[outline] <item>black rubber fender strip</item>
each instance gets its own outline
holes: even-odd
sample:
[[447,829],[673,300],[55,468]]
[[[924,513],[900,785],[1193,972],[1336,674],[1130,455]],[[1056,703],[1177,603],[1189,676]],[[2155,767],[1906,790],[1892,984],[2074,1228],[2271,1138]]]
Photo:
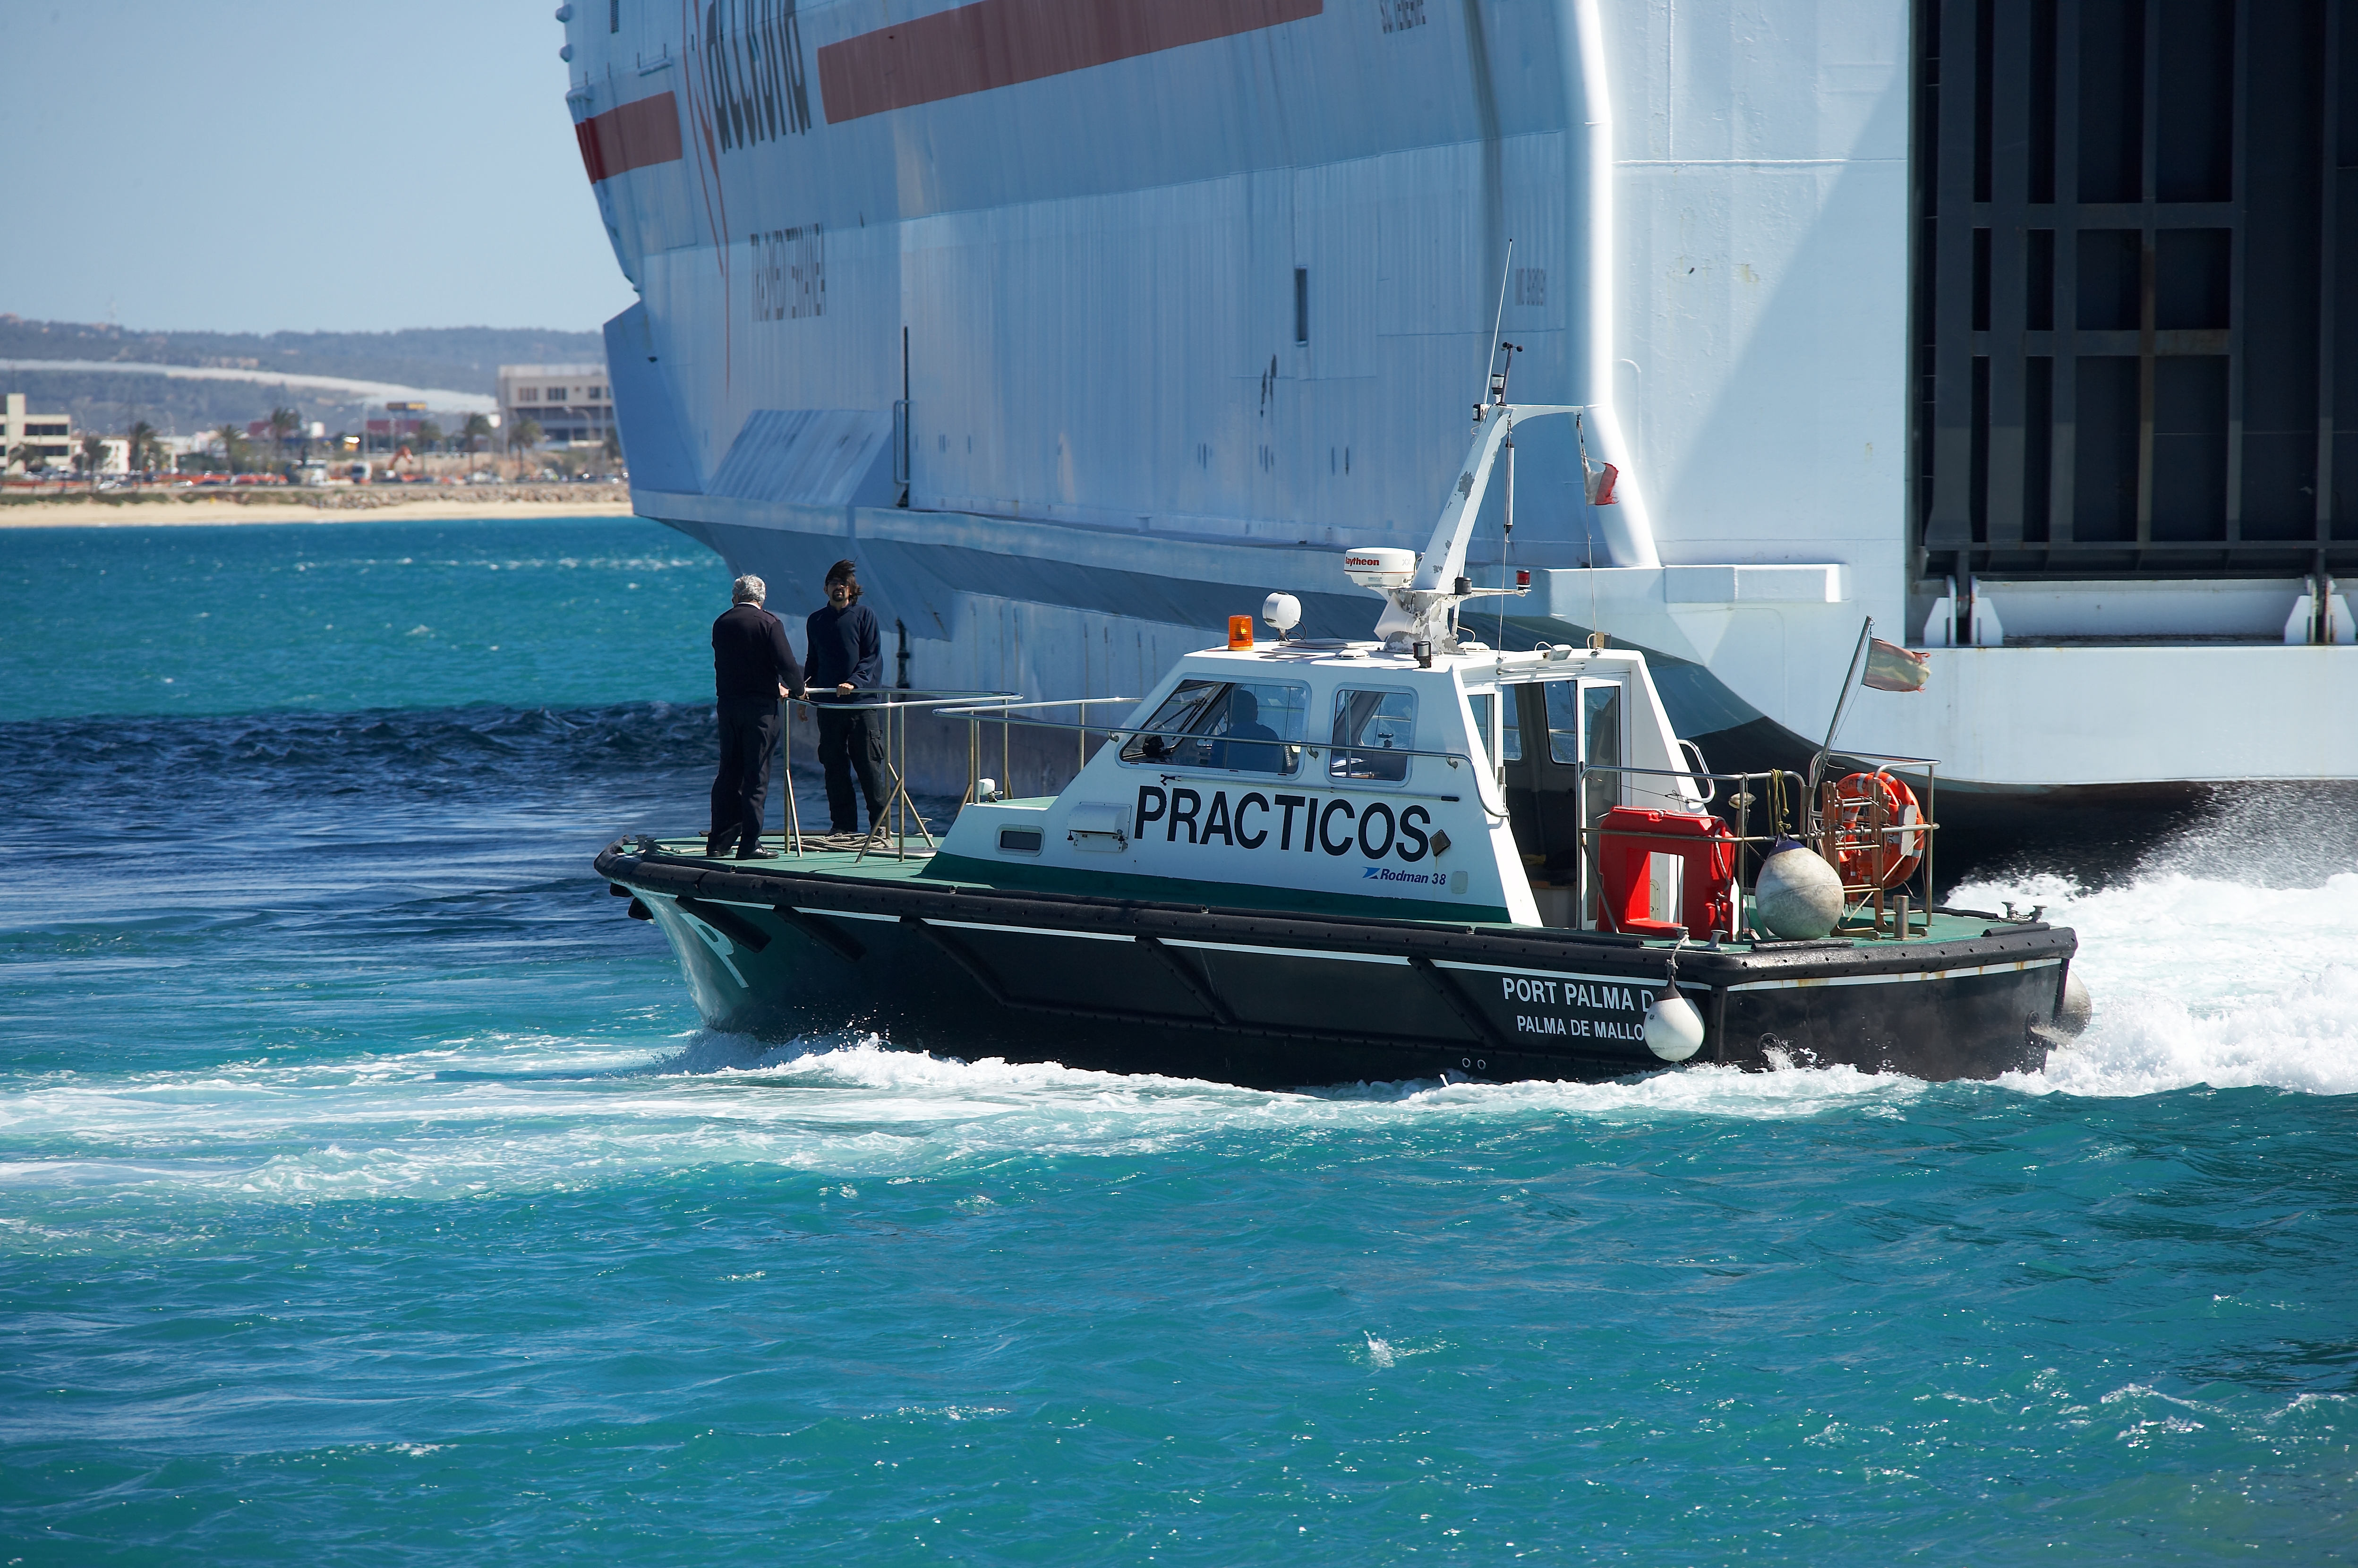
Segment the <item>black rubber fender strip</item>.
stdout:
[[[1476,928],[1413,919],[1337,914],[1304,915],[1297,912],[1251,907],[1231,907],[1037,890],[986,889],[944,883],[935,890],[936,896],[992,902],[1012,908],[1026,905],[1055,906],[1126,915],[1133,913],[1210,916],[1228,921],[1291,923],[1308,920],[1336,933],[1358,934],[1365,942],[1380,942],[1385,935],[1401,930],[1422,932],[1452,931],[1473,936]],[[655,854],[641,857],[642,865],[700,884],[709,878],[730,883],[760,881],[773,890],[781,880],[813,886],[874,892],[881,886],[874,878],[838,873],[790,871],[771,863],[760,871],[735,866],[716,869],[701,858]],[[1646,939],[1627,934],[1560,928],[1521,927],[1523,939],[1550,950],[1643,950]],[[618,865],[623,858],[611,847],[595,864],[603,872],[611,855]],[[894,884],[903,892],[914,891],[905,884]]]
[[866,948],[842,929],[838,922],[806,913],[788,903],[773,905],[773,912],[782,920],[838,957],[847,962],[857,962],[866,956]]
[[730,908],[682,894],[676,899],[677,908],[728,937],[739,946],[757,955],[770,945],[770,935]]

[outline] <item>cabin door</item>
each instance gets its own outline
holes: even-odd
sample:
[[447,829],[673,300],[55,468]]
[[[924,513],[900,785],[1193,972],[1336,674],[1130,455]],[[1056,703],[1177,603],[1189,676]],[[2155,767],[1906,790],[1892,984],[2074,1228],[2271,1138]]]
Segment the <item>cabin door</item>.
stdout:
[[1625,706],[1617,682],[1568,677],[1500,687],[1500,760],[1512,830],[1548,924],[1572,925],[1572,911],[1588,909],[1593,901],[1587,860],[1582,853],[1582,829],[1595,827],[1609,809],[1626,798],[1626,778],[1615,773],[1591,772],[1583,791],[1581,764],[1611,769],[1624,763]]

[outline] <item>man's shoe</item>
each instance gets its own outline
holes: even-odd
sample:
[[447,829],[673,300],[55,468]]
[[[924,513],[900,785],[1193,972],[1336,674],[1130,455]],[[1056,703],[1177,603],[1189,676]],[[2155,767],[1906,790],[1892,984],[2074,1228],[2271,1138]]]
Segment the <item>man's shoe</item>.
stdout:
[[740,836],[739,830],[731,829],[724,833],[708,835],[705,847],[705,857],[714,859],[726,858]]

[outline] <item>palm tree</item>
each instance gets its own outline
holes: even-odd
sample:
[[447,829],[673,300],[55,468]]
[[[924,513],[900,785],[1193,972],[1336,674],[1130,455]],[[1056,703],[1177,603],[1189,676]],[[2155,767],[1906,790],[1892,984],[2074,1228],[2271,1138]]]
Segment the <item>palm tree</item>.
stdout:
[[267,422],[273,444],[275,460],[283,461],[285,442],[287,438],[301,428],[302,422],[299,411],[291,407],[275,406],[269,414]]
[[127,466],[135,474],[150,471],[161,456],[161,444],[154,427],[142,419],[133,424],[128,433]]
[[106,442],[103,437],[95,433],[88,433],[80,441],[79,461],[93,492],[96,486],[96,481],[104,462]]
[[225,423],[214,432],[214,438],[220,445],[225,465],[233,475],[241,471],[240,464],[247,457],[248,448],[246,439],[234,425]]
[[495,427],[487,415],[478,413],[470,416],[462,427],[460,434],[466,444],[466,449],[471,454],[479,451],[481,442],[495,435]]
[[535,420],[527,416],[518,420],[508,431],[508,444],[512,451],[527,450],[537,446],[545,433]]
[[21,443],[7,454],[6,465],[20,465],[28,476],[37,474],[46,469],[47,458],[39,448],[29,442]]

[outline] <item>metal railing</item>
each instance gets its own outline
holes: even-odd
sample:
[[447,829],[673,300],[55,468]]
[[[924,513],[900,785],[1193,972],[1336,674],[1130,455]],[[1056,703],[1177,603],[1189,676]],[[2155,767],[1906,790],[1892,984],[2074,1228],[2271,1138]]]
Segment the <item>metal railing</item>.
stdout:
[[928,827],[907,790],[907,719],[912,712],[941,709],[973,701],[1013,695],[986,691],[903,688],[859,688],[849,695],[814,699],[809,696],[785,699],[786,721],[782,725],[786,815],[785,852],[798,858],[805,852],[792,773],[794,708],[800,708],[813,712],[881,711],[885,769],[891,786],[881,822],[871,819],[871,829],[855,860],[864,860],[877,846],[880,826],[897,860],[907,858],[907,827],[914,821],[929,850],[937,848]]
[[[1803,774],[1782,769],[1729,773],[1581,762],[1574,764],[1574,795],[1581,806],[1578,852],[1583,872],[1581,922],[1589,920],[1592,902],[1602,924],[1613,924],[1603,900],[1600,826],[1587,822],[1588,774],[1653,777],[1714,784],[1713,794],[1695,802],[1698,810],[1716,796],[1718,784],[1733,784],[1727,802],[1736,808],[1735,832],[1727,838],[1701,840],[1688,835],[1615,828],[1611,836],[1692,848],[1700,841],[1734,847],[1735,929],[1724,934],[1736,940],[1749,929],[1740,901],[1748,881],[1745,859],[1748,852],[1765,861],[1767,849],[1784,837],[1784,819],[1790,808],[1797,835],[1839,873],[1846,851],[1879,868],[1890,860],[1917,856],[1920,863],[1892,887],[1877,881],[1844,882],[1844,912],[1835,931],[1872,935],[1887,930],[1904,938],[1918,916],[1928,931],[1934,883],[1932,846],[1939,826],[1932,812],[1935,763],[1930,759],[1843,752],[1832,754],[1852,761],[1884,764],[1866,772],[1887,773],[1893,762],[1923,767],[1927,780],[1921,816],[1916,822],[1892,822],[1879,790],[1859,804],[1867,807],[1866,821],[1845,817],[1834,781],[1822,782],[1820,801],[1810,801]],[[1751,832],[1749,815],[1764,793],[1771,798],[1766,832]],[[1922,908],[1911,913],[1905,888],[1920,871],[1924,878]],[[1874,918],[1864,929],[1853,923],[1871,906]],[[1704,940],[1718,940],[1717,927],[1704,932]]]
[[1844,849],[1865,854],[1879,874],[1890,857],[1918,856],[1920,862],[1891,888],[1877,883],[1844,883],[1846,921],[1872,903],[1874,932],[1881,931],[1890,908],[1887,895],[1896,895],[1895,934],[1903,937],[1909,933],[1909,898],[1903,889],[1921,872],[1924,924],[1929,932],[1930,912],[1936,896],[1934,849],[1937,840],[1937,762],[1933,759],[1847,750],[1826,750],[1820,754],[1820,762],[1835,759],[1871,765],[1856,771],[1909,784],[1903,773],[1921,770],[1922,786],[1917,823],[1892,823],[1884,794],[1878,789],[1865,801],[1865,819],[1844,811],[1837,780],[1821,778],[1812,812],[1814,849],[1839,872]]
[[[1020,724],[1026,728],[1076,730],[1076,773],[1087,763],[1087,734],[1095,732],[1109,736],[1123,732],[1107,726],[1087,724],[1086,708],[1099,704],[1136,704],[1141,698],[1130,697],[1014,701],[1014,694],[1006,694],[1008,700],[943,708],[941,716],[968,719],[969,773],[967,793],[960,805],[974,804],[979,797],[980,781],[981,726],[996,718],[1002,730],[1002,764],[1000,784],[1004,786],[1011,771],[1011,728]],[[1018,710],[1027,710],[1076,706],[1085,711],[1078,723],[1011,716]]]

